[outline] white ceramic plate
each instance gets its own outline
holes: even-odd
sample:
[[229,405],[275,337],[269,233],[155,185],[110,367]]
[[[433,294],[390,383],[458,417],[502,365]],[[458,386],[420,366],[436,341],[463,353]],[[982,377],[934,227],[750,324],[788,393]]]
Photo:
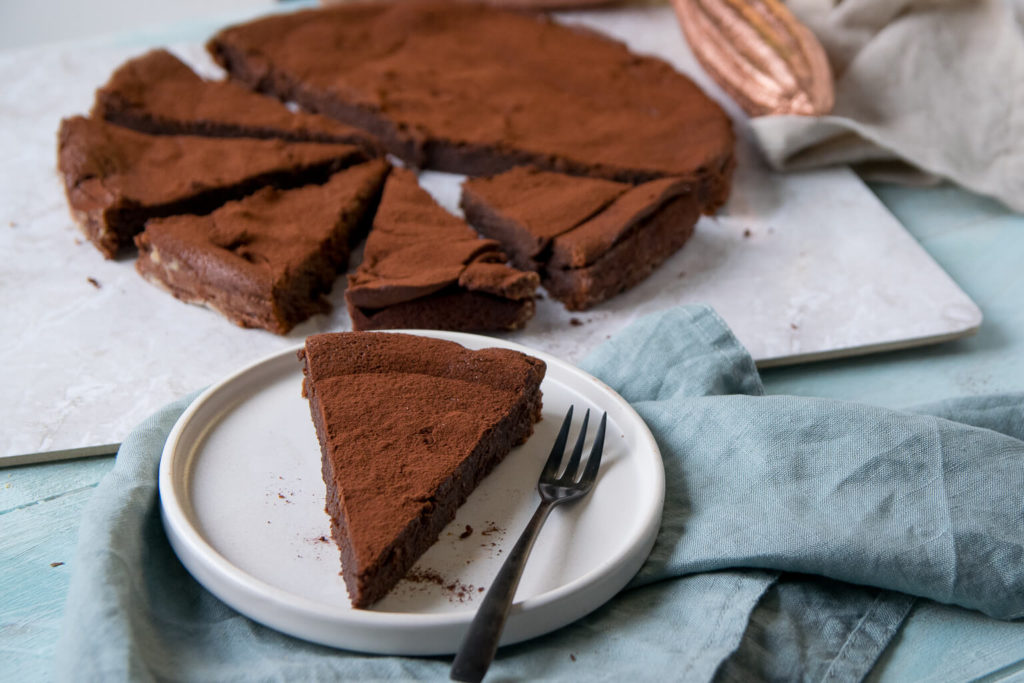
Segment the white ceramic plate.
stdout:
[[514,450],[471,496],[437,542],[415,565],[409,576],[370,610],[352,609],[339,573],[340,561],[325,511],[319,448],[306,400],[301,397],[301,368],[293,348],[246,367],[203,393],[180,418],[168,438],[160,463],[159,486],[164,524],[173,549],[193,576],[216,596],[250,618],[290,635],[326,645],[374,653],[420,655],[454,653],[484,592],[537,504],[536,481],[567,408],[606,410],[610,419],[599,481],[586,500],[555,509],[538,538],[520,585],[502,642],[508,644],[541,635],[574,621],[606,602],[632,578],[651,550],[660,522],[664,496],[664,473],[660,453],[650,431],[629,404],[599,380],[556,358],[506,341],[469,334],[416,331],[422,335],[450,339],[470,348],[498,346],[516,349],[543,359],[549,367],[543,385],[544,417],[527,443]]

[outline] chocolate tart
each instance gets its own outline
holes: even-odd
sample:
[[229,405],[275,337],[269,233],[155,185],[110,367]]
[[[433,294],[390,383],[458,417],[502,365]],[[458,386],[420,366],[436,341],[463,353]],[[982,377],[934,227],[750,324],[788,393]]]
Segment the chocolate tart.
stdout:
[[518,270],[506,265],[507,257],[496,240],[483,239],[464,222],[441,207],[418,185],[416,174],[406,169],[394,169],[386,182],[380,205],[365,245],[363,259],[355,273],[349,276],[345,297],[353,326],[355,330],[410,328],[460,330],[493,330],[518,329],[534,314],[534,293],[540,281],[537,273]]
[[124,63],[96,93],[92,116],[145,133],[165,135],[196,135],[214,137],[278,138],[289,141],[352,144],[362,148],[374,157],[382,154],[378,141],[366,132],[321,115],[291,111],[279,100],[258,94],[235,82],[203,80],[187,65],[167,50],[157,49]]
[[499,240],[517,267],[539,271],[544,288],[570,310],[584,310],[639,283],[690,239],[702,207],[690,183],[677,178],[662,178],[635,186],[603,180],[577,177],[522,167],[493,177],[469,179],[463,185],[461,206],[469,222],[483,235]]
[[311,185],[289,190],[267,187],[239,201],[230,202],[206,216],[185,215],[149,220],[144,231],[134,238],[140,253],[135,267],[144,277],[184,301],[209,306],[240,326],[262,328],[282,335],[308,317],[331,309],[325,296],[347,266],[351,246],[362,239],[368,229],[389,167],[385,160],[375,160],[340,171],[322,185]]
[[299,356],[304,369],[303,395],[307,396],[322,455],[322,472],[327,491],[325,508],[331,519],[332,534],[340,550],[342,573],[353,607],[369,607],[389,592],[431,545],[480,481],[517,445],[528,439],[541,415],[541,382],[546,370],[544,362],[515,351],[492,348],[473,352],[453,342],[395,333],[350,332],[310,336]]
[[347,3],[264,18],[222,30],[207,44],[212,56],[235,78],[254,88],[372,132],[393,153],[413,166],[476,175],[492,175],[522,164],[578,175],[606,178],[634,184],[662,177],[679,177],[693,184],[703,212],[711,212],[727,198],[734,164],[734,136],[728,116],[699,87],[664,61],[630,52],[624,44],[586,29],[561,25],[542,15],[499,10],[478,3],[408,0],[394,3]]
[[70,208],[85,235],[107,258],[113,258],[141,230],[148,219],[179,214],[206,214],[230,200],[240,198],[268,185],[284,188],[322,182],[339,169],[367,160],[365,151],[350,145],[287,142],[282,140],[220,139],[195,136],[148,135],[96,119],[77,116],[63,120],[59,131],[58,162]]

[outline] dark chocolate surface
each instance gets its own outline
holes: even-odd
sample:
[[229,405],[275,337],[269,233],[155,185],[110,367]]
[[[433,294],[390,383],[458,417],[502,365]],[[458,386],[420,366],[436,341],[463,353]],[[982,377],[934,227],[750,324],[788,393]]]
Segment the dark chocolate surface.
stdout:
[[147,219],[185,213],[204,214],[267,185],[290,187],[322,181],[341,168],[366,160],[366,154],[354,146],[248,139],[218,139],[194,136],[168,136],[144,134],[99,120],[77,116],[63,120],[59,133],[58,164],[71,210],[88,238],[110,259],[140,231]]
[[240,201],[230,202],[207,216],[184,215],[148,221],[145,230],[135,238],[140,252],[135,266],[142,275],[186,301],[210,305],[241,326],[258,327],[282,334],[309,316],[330,307],[324,298],[347,265],[350,245],[361,239],[368,227],[389,167],[384,160],[375,160],[337,172],[324,184],[285,190],[267,187]]
[[515,446],[530,436],[541,409],[540,383],[546,370],[542,361],[505,349],[470,351],[452,342],[399,334],[355,332],[310,336],[300,357],[304,360],[304,389],[321,445],[328,511],[342,558],[342,572],[354,606],[367,607],[387,593],[431,544],[482,478]]
[[280,100],[258,94],[235,82],[204,80],[167,50],[157,49],[128,61],[119,67],[104,86],[97,90],[92,116],[151,134],[182,134],[225,137],[277,138],[294,141],[354,144],[375,155],[380,153],[379,143],[364,131],[321,115],[290,111]]
[[[382,309],[421,300],[453,288],[490,295],[505,300],[530,302],[540,280],[535,273],[516,270],[505,265],[506,257],[497,241],[481,238],[461,220],[440,207],[428,193],[419,186],[415,174],[407,169],[395,169],[387,181],[373,227],[366,241],[363,260],[354,274],[350,275],[346,297],[354,325],[360,330],[360,319],[369,319]],[[443,310],[437,309],[438,318],[433,324],[419,315],[416,326],[440,327],[444,329],[468,329],[454,326],[454,320],[464,318],[454,313],[445,320]],[[515,307],[521,313],[534,310],[525,304]]]
[[690,182],[677,178],[661,178],[634,187],[532,169],[514,169],[498,176],[468,180],[463,186],[461,204],[468,221],[484,234],[501,241],[517,266],[533,268],[541,274],[542,284],[571,310],[584,310],[639,283],[689,239],[700,211],[700,201]]
[[395,3],[350,3],[265,18],[220,31],[208,44],[212,55],[235,77],[255,89],[299,102],[303,106],[364,128],[379,136],[391,152],[415,165],[476,175],[497,173],[525,162],[552,170],[637,183],[666,175],[694,181],[705,212],[721,204],[727,195],[733,160],[734,136],[727,115],[691,81],[660,59],[635,55],[622,44],[588,30],[560,25],[541,15],[507,12],[471,3],[409,0]]

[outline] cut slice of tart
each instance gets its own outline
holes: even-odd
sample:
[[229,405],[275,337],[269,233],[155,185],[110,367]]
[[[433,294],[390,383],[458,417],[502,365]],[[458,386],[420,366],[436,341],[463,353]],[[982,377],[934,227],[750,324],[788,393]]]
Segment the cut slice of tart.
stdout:
[[320,115],[292,111],[277,99],[259,94],[233,81],[205,81],[187,65],[167,50],[157,49],[124,63],[96,93],[92,116],[146,133],[164,135],[195,135],[217,137],[277,138],[291,141],[353,144],[376,156],[382,155],[380,145],[371,135],[362,130]]
[[387,594],[431,545],[478,484],[515,446],[527,440],[541,415],[541,384],[547,367],[539,359],[506,349],[469,350],[453,342],[398,333],[349,332],[310,336],[299,354],[304,373],[303,394],[307,397],[321,450],[323,478],[327,488],[326,508],[341,557],[342,573],[353,607],[366,608]]
[[354,330],[391,329],[505,330],[521,328],[534,313],[534,294],[539,282],[538,274],[513,268],[506,264],[507,257],[496,240],[483,239],[463,221],[445,210],[419,185],[415,173],[405,169],[394,169],[386,182],[380,205],[365,245],[363,260],[354,274],[350,275],[345,296]]
[[323,181],[337,170],[368,159],[364,151],[351,145],[292,143],[281,140],[219,139],[194,136],[147,135],[96,119],[77,116],[63,120],[59,131],[58,164],[71,210],[87,238],[108,258],[112,258],[140,232],[148,219],[179,214],[206,214],[230,200],[237,199],[267,185],[285,188]]
[[310,185],[284,191],[269,186],[239,201],[230,202],[206,216],[186,215],[150,220],[135,240],[140,252],[135,268],[147,279],[187,302],[207,305],[242,327],[258,327],[283,335],[306,318],[331,309],[325,296],[348,263],[351,246],[361,240],[369,228],[389,166],[385,160],[375,160],[337,172],[324,185]]
[[463,184],[461,205],[468,221],[483,235],[499,240],[517,266],[539,271],[544,288],[570,310],[584,310],[638,284],[690,239],[702,208],[691,183],[678,178],[661,178],[636,186],[521,167],[490,178],[473,178]]

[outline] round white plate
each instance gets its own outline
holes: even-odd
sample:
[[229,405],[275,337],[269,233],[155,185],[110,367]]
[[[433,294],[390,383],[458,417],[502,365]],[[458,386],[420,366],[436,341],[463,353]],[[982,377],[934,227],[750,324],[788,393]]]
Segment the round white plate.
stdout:
[[577,417],[570,438],[571,445],[585,408],[608,412],[608,430],[600,474],[592,493],[580,502],[555,508],[545,525],[528,561],[502,641],[506,645],[550,632],[596,609],[628,583],[650,553],[660,524],[664,495],[664,475],[660,452],[648,428],[627,402],[600,381],[553,356],[498,339],[461,333],[416,331],[420,335],[449,339],[470,348],[508,347],[545,360],[543,419],[528,442],[514,450],[468,499],[441,537],[387,597],[368,610],[352,609],[340,574],[340,561],[324,508],[325,491],[320,472],[320,451],[306,400],[300,395],[302,375],[296,347],[248,366],[203,393],[178,420],[169,437],[160,462],[159,487],[164,525],[173,548],[190,573],[217,597],[254,620],[288,634],[325,645],[373,653],[421,655],[454,653],[487,587],[539,501],[535,484],[566,410],[573,403]]

